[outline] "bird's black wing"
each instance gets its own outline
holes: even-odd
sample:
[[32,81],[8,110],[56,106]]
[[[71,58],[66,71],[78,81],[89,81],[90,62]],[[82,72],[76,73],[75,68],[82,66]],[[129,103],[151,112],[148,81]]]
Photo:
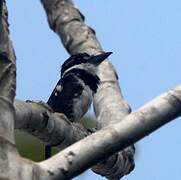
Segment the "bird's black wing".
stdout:
[[83,88],[83,87],[80,83],[75,75],[71,73],[67,73],[61,80],[59,80],[47,103],[53,110],[55,112],[57,112],[65,114],[69,120],[73,120],[73,102],[75,98],[80,98],[78,97],[82,94]]

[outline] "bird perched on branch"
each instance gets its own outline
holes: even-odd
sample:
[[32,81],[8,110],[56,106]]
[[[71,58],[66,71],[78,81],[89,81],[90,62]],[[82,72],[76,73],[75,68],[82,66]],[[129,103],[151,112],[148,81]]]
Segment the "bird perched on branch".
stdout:
[[[64,62],[61,68],[61,78],[58,82],[47,102],[47,103],[52,109],[55,112],[63,113],[71,122],[79,122],[82,117],[87,111],[91,105],[93,94],[96,93],[100,80],[97,74],[97,68],[101,62],[105,60],[113,52],[104,52],[98,55],[90,55],[86,53],[81,53],[73,55],[68,59]],[[48,145],[45,149],[45,158],[48,158],[50,155],[50,148]]]

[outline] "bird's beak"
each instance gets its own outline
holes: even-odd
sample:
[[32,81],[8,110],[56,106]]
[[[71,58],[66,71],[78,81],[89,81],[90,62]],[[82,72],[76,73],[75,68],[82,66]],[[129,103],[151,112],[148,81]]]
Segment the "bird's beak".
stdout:
[[112,52],[106,52],[95,56],[92,56],[90,59],[90,63],[95,64],[93,65],[98,65],[112,54]]

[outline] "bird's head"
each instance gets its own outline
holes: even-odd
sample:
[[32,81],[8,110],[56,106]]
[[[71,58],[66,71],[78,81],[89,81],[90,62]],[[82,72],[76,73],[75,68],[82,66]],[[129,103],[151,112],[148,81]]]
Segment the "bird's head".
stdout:
[[72,69],[75,68],[80,69],[84,69],[90,71],[94,71],[98,65],[106,59],[112,52],[104,52],[98,55],[90,55],[86,53],[81,53],[70,56],[63,64],[61,68],[61,77],[67,72]]

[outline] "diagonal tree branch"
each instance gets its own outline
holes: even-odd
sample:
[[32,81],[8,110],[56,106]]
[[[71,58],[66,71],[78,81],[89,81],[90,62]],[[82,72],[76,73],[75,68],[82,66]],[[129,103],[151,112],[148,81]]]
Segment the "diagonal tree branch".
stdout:
[[[84,17],[77,8],[75,8],[71,0],[41,0],[47,14],[49,24],[52,30],[56,32],[59,36],[61,38],[62,42],[69,53],[73,54],[81,52],[86,52],[90,54],[97,54],[103,50],[95,35],[95,31],[89,27],[84,23]],[[94,98],[94,106],[98,122],[98,128],[100,129],[114,123],[120,122],[124,117],[130,113],[130,108],[123,98],[119,86],[116,73],[113,67],[109,61],[106,61],[99,66],[99,75],[101,80],[101,84],[99,89]],[[119,178],[128,173],[134,168],[134,162],[133,158],[134,152],[134,147],[132,146],[107,159],[93,168],[96,173],[100,174],[109,178]]]
[[47,169],[47,175],[46,179],[70,179],[75,176],[82,172],[93,165],[97,163],[101,160],[120,150],[122,150],[128,146],[136,142],[142,138],[146,136],[160,127],[181,115],[181,85],[174,89],[156,98],[138,110],[125,117],[122,121],[116,124],[111,125],[97,132],[70,146],[64,150],[60,153],[47,160],[40,163],[39,164],[43,169]]

